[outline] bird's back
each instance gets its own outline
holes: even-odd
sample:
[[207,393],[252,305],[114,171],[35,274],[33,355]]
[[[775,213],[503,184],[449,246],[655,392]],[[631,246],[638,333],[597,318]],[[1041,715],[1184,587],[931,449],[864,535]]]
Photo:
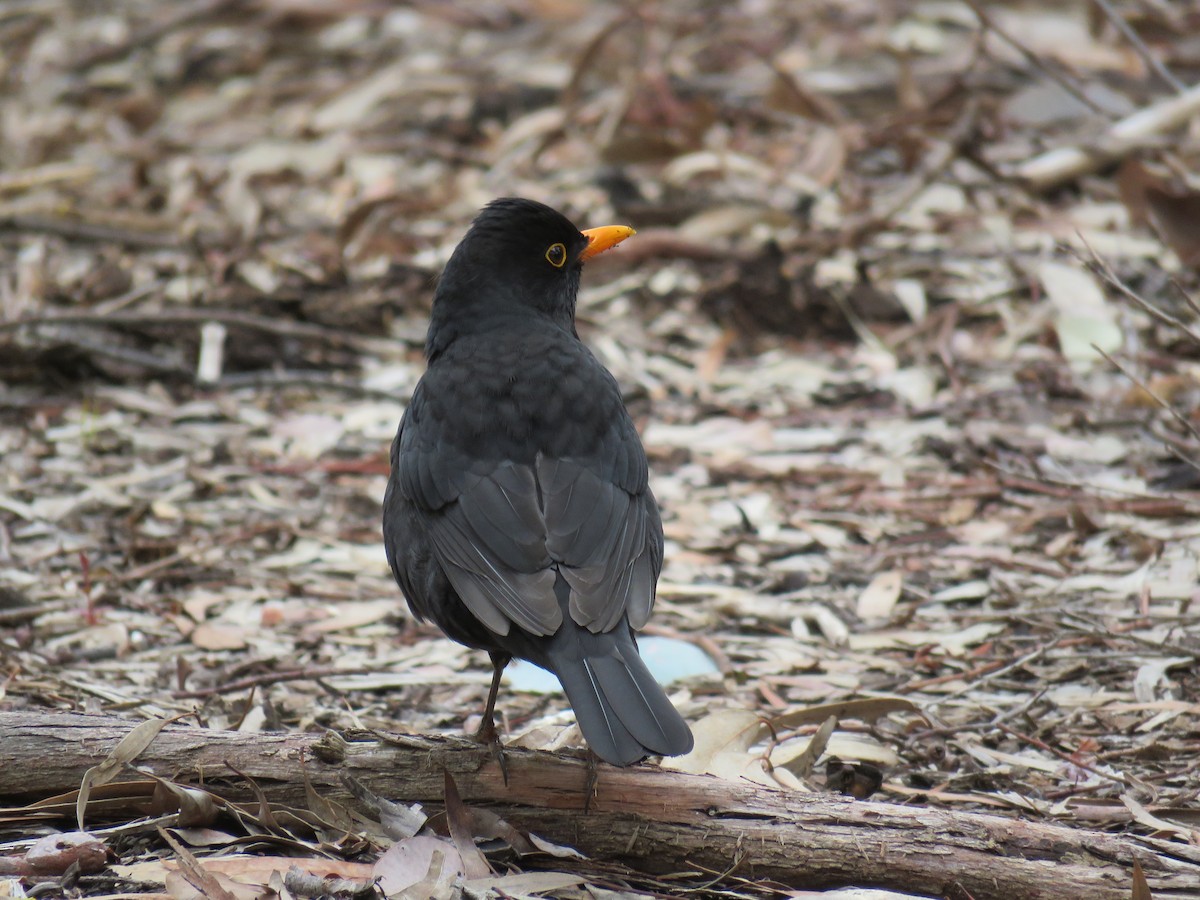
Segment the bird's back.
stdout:
[[552,457],[591,458],[601,466],[612,441],[638,439],[615,380],[580,340],[550,323],[526,320],[498,323],[495,329],[463,336],[432,361],[414,396],[417,435],[421,441],[435,441],[441,446],[469,453],[475,459],[506,459],[528,464],[538,453]]

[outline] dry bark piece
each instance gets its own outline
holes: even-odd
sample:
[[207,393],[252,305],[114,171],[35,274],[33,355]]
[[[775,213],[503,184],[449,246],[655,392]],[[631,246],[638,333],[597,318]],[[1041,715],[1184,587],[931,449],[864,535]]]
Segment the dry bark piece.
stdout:
[[1152,226],[1159,236],[1175,253],[1183,264],[1195,268],[1200,267],[1200,191],[1156,173],[1140,160],[1128,160],[1122,165],[1117,177],[1119,191],[1133,221],[1147,223]]
[[0,875],[21,876],[37,876],[62,875],[74,865],[81,874],[91,874],[102,870],[108,862],[109,854],[105,843],[88,832],[79,831],[48,835],[37,840],[22,857],[0,856]]

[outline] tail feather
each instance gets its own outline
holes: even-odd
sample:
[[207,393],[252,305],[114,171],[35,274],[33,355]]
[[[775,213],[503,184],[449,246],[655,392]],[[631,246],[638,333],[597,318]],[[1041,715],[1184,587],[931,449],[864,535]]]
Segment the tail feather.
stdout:
[[692,750],[693,739],[689,728],[642,660],[630,633],[619,625],[616,631],[595,635],[582,628],[576,634],[579,643],[573,648],[551,648],[549,659],[562,684],[586,740],[598,757],[614,765],[629,765],[649,755],[681,755]]

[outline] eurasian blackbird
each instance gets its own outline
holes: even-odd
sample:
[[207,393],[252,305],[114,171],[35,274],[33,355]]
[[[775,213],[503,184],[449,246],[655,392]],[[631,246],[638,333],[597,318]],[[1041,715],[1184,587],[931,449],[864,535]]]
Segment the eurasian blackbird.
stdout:
[[583,262],[635,233],[626,226],[610,226],[582,232],[560,213],[535,201],[507,197],[487,205],[454,251],[437,285],[425,348],[428,366],[402,419],[391,450],[391,473],[384,500],[383,530],[388,561],[413,613],[459,643],[490,652],[494,673],[479,737],[496,741],[493,712],[502,671],[513,656],[527,660],[557,675],[590,747],[598,757],[615,765],[629,765],[649,755],[680,755],[693,748],[692,732],[640,658],[634,635],[650,616],[663,557],[662,521],[648,483],[648,460],[615,380],[580,340],[573,321]]

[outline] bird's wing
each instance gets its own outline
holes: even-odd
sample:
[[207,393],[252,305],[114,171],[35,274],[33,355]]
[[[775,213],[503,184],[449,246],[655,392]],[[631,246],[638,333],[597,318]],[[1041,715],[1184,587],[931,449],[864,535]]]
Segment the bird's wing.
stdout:
[[507,634],[510,622],[535,635],[553,634],[563,619],[554,591],[555,571],[547,550],[546,529],[537,502],[537,488],[530,468],[505,462],[479,478],[430,521],[429,536],[446,573],[460,598],[483,623],[499,634]]
[[536,476],[541,493],[547,533],[547,549],[571,589],[570,610],[573,620],[595,632],[610,631],[626,612],[634,628],[641,628],[649,617],[662,560],[662,532],[657,507],[647,487],[633,494],[624,486],[596,473],[587,463],[568,459],[538,458]]
[[662,558],[662,534],[656,506],[648,491],[636,496],[574,461],[539,459],[535,468],[504,461],[487,472],[462,472],[454,478],[436,471],[447,461],[428,453],[401,454],[402,480],[427,512],[428,536],[439,562],[462,601],[492,632],[507,634],[510,622],[535,635],[553,634],[562,622],[562,612],[555,594],[556,573],[561,573],[570,588],[570,614],[575,621],[595,632],[611,630],[626,612],[633,627],[640,628],[649,617]]
[[569,615],[592,632],[610,631],[625,613],[634,628],[642,628],[649,616],[662,560],[662,530],[657,507],[647,485],[646,460],[631,420],[618,421],[583,458],[555,458],[539,455],[532,464],[482,459],[449,442],[432,439],[438,430],[415,427],[409,420],[423,404],[419,389],[400,432],[394,465],[400,488],[421,514],[434,555],[460,598],[481,622],[497,634],[507,634],[512,623],[535,635],[553,634],[561,624],[563,614],[554,587],[560,573],[570,589]]

